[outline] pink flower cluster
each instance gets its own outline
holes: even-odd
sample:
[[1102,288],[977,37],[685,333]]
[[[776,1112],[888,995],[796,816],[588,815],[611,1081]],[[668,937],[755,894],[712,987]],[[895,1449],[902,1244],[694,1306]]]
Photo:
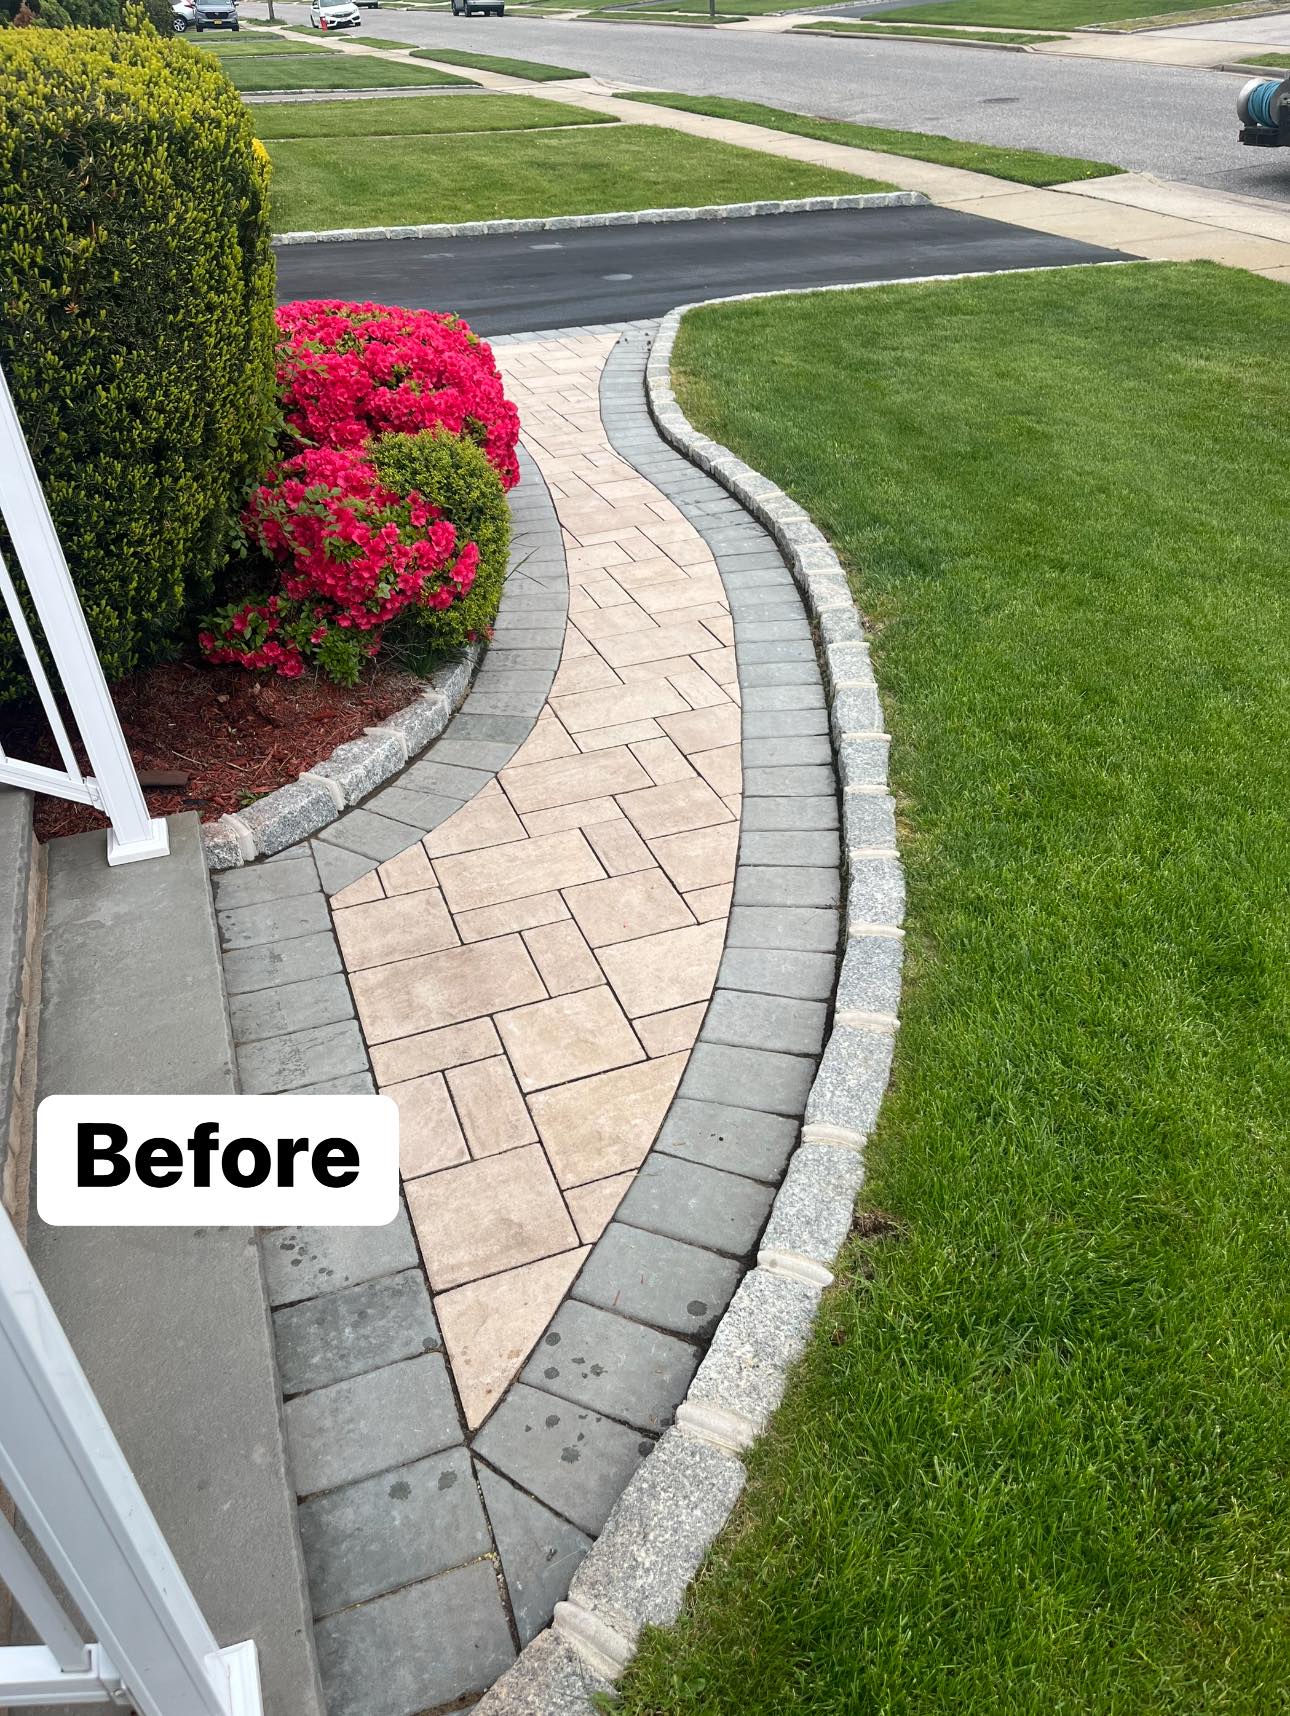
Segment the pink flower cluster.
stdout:
[[279,308],[279,381],[287,424],[301,443],[337,448],[361,446],[371,435],[387,432],[412,433],[437,426],[471,437],[484,449],[508,490],[517,482],[518,411],[506,397],[490,348],[455,315],[362,303],[305,300]]
[[413,602],[441,610],[466,593],[474,582],[479,557],[476,543],[458,545],[455,527],[417,492],[401,495],[383,488],[371,463],[360,451],[316,448],[299,453],[276,467],[251,497],[242,519],[248,538],[283,567],[280,594],[232,605],[212,617],[198,642],[210,661],[272,670],[284,677],[297,677],[313,659],[333,678],[352,683],[366,658],[377,652],[382,626]]

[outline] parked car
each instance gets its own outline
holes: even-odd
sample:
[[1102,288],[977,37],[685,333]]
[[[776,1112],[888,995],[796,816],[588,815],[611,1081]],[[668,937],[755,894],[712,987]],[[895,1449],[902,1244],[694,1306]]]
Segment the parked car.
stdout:
[[192,0],[173,0],[172,9],[172,30],[178,34],[182,34],[195,25],[196,19],[195,5]]
[[500,17],[504,16],[505,10],[504,0],[451,0],[451,9],[454,16],[472,16],[477,13],[490,14]]
[[240,28],[235,0],[193,0],[195,16],[195,29],[199,34],[208,29],[227,29],[237,32]]
[[358,27],[361,21],[359,9],[353,0],[312,0],[309,18],[311,26],[327,31]]

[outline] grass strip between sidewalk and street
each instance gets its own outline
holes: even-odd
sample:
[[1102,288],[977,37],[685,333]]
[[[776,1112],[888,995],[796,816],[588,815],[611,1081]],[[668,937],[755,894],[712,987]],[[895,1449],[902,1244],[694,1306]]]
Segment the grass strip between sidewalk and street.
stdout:
[[[861,193],[892,188],[876,181],[654,127],[615,125],[511,133],[500,156],[496,137],[442,136],[430,147],[419,137],[368,137],[359,149],[338,150],[330,139],[273,142],[272,221],[277,232],[523,218]],[[472,124],[478,98],[460,107],[459,129]]]
[[263,141],[333,137],[364,138],[463,134],[594,125],[612,128],[621,123],[608,116],[525,95],[482,94],[380,98],[361,101],[257,103],[250,109],[255,131]]
[[1280,52],[1261,56],[1241,55],[1239,64],[1261,68],[1266,67],[1279,72],[1284,76],[1290,68],[1290,49]]
[[741,99],[642,91],[622,94],[623,99],[731,120],[811,138],[944,165],[1034,186],[1047,186],[1120,173],[1122,169],[1111,164],[1029,150],[966,142],[941,136],[807,116]]
[[947,0],[934,0],[928,4],[907,6],[883,12],[884,19],[896,22],[956,23],[1007,26],[1028,29],[1067,30],[1159,16],[1171,23],[1186,23],[1188,14],[1200,12],[1195,0]]
[[368,56],[349,56],[337,53],[315,55],[286,55],[254,56],[246,60],[235,59],[225,67],[236,88],[243,93],[266,93],[311,90],[343,90],[471,84],[472,80],[444,71],[438,71]]
[[1018,46],[1047,44],[1065,39],[1062,35],[1034,34],[1016,31],[998,31],[937,28],[933,27],[887,26],[880,24],[816,21],[794,26],[793,33],[827,33],[831,35],[852,35],[911,41],[931,38],[946,42],[1004,44]]
[[868,1149],[860,1213],[783,1404],[751,1458],[748,1489],[671,1630],[649,1634],[623,1685],[622,1716],[819,1716],[890,1711],[928,1716],[1271,1715],[1290,1681],[1290,1387],[1287,1252],[1290,1164],[1290,590],[1280,558],[1287,468],[1280,434],[1287,288],[1241,271],[1205,263],[1073,269],[745,302],[692,312],[676,344],[673,380],[690,421],[786,489],[834,542],[869,627],[888,729],[907,886],[905,982],[893,1080]]
[[199,37],[191,28],[180,38],[191,46],[214,54],[220,61],[270,57],[274,58],[298,56],[303,54],[327,52],[319,43],[297,42],[270,35],[243,40],[241,34],[223,33],[211,37],[212,32],[205,32]]
[[415,59],[432,59],[447,64],[482,70],[497,74],[534,81],[552,81],[588,78],[591,74],[584,71],[513,58],[478,54],[461,50],[416,47],[411,55]]

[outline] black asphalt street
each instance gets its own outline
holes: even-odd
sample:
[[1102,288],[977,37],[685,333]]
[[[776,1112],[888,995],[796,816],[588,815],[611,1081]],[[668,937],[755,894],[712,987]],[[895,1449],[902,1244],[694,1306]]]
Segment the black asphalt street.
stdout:
[[456,310],[485,335],[633,320],[661,315],[679,304],[720,296],[933,275],[1113,260],[1117,253],[930,205],[910,207],[601,228],[426,241],[407,239],[286,246],[277,252],[279,298],[333,297]]

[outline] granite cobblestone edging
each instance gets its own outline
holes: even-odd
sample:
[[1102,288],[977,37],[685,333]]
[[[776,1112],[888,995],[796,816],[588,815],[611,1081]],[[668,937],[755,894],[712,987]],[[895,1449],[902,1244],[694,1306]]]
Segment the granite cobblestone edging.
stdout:
[[796,199],[763,200],[731,204],[605,212],[593,214],[505,219],[482,221],[319,230],[298,230],[274,236],[275,249],[310,244],[396,239],[439,239],[625,226],[664,224],[705,220],[717,221],[773,215],[926,205],[930,198],[917,191],[895,191]]
[[[478,1716],[585,1716],[631,1659],[644,1626],[673,1623],[705,1554],[729,1517],[746,1481],[740,1454],[755,1441],[783,1396],[788,1370],[805,1348],[822,1292],[850,1228],[864,1172],[863,1152],[885,1090],[898,1022],[904,895],[879,698],[861,623],[838,557],[804,511],[768,480],[688,423],[670,387],[670,361],[682,309],[664,318],[644,364],[639,335],[624,335],[602,382],[602,415],[615,448],[640,470],[655,463],[659,436],[717,484],[778,544],[816,628],[831,744],[813,730],[808,663],[776,627],[793,623],[770,571],[697,487],[688,502],[674,485],[669,490],[713,548],[731,601],[744,697],[744,819],[730,928],[717,989],[669,1120],[619,1214],[629,1233],[652,1163],[666,1164],[668,1150],[699,1159],[737,1114],[745,1129],[760,1118],[769,1131],[746,1130],[741,1145],[788,1164],[757,1247],[756,1264],[736,1289],[669,1428],[628,1481],[553,1618],[477,1706]],[[835,1004],[822,1057],[800,1107],[767,1064],[785,1062],[813,1004],[824,1014],[820,984]],[[827,760],[837,761],[844,849],[810,811],[797,820],[775,812],[797,794],[802,808],[822,804]],[[755,1064],[728,1060],[751,1013],[761,1073],[752,1092],[739,1087]],[[817,923],[839,899],[844,879],[846,914],[840,957]],[[650,424],[629,403],[642,371]],[[733,1031],[723,1018],[733,995],[745,1018]]]
[[[381,860],[401,850],[393,823],[388,831],[396,842],[390,849],[368,852],[369,843],[358,831],[366,820],[368,835],[378,832],[370,820],[372,812],[389,814],[387,807],[361,809],[362,802],[403,773],[429,745],[442,737],[470,690],[484,650],[475,643],[431,672],[420,695],[356,739],[346,742],[288,784],[201,829],[208,869],[219,873],[284,853],[316,835],[326,843],[320,862],[323,885],[332,893]],[[536,598],[520,589],[525,571],[559,562],[563,579],[563,558],[558,529],[542,479],[527,454],[520,450],[521,482],[509,495],[513,537],[510,560],[497,622],[501,628]],[[455,801],[442,797],[443,816],[452,813],[470,793],[465,791]],[[554,662],[532,656],[532,666],[553,676]],[[414,816],[416,833],[409,827],[403,847],[427,831]],[[341,854],[351,851],[358,857],[347,861]],[[511,682],[499,680],[496,690]]]

